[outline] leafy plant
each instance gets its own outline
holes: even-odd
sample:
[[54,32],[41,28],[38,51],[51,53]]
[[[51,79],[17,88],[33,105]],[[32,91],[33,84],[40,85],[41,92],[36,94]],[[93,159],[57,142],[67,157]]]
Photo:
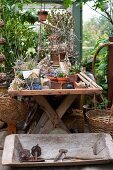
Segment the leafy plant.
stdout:
[[[3,51],[6,57],[6,61],[5,65],[6,67],[6,71],[9,76],[9,79],[11,79],[11,77],[10,73],[13,74],[12,70],[16,60],[19,59],[25,59],[28,53],[28,49],[31,48],[35,50],[36,52],[37,42],[38,41],[37,39],[38,35],[37,34],[30,26],[31,23],[30,23],[23,18],[23,16],[22,12],[24,3],[28,3],[31,1],[29,0],[22,0],[24,1],[16,0],[11,0],[9,1],[5,0],[1,0],[3,12],[2,13],[2,19],[4,20],[5,24],[5,26],[1,31],[2,34],[6,40],[6,45],[2,46],[1,52],[2,51]],[[31,55],[32,57],[32,52]]]
[[[94,2],[93,3],[93,6],[92,4],[91,8],[99,13],[103,16],[113,25],[113,6],[112,8],[113,4],[113,1],[109,0],[93,0],[95,1],[89,0],[64,0],[64,4],[66,8],[70,6],[73,2],[77,2],[75,3],[81,5],[86,3],[90,1]],[[99,10],[102,12],[98,12],[98,8]]]
[[58,72],[57,75],[57,77],[62,78],[67,76],[62,72]]
[[81,64],[77,63],[74,65],[73,64],[69,70],[69,74],[68,72],[69,75],[73,75],[79,72],[80,72]]
[[98,103],[97,104],[97,109],[107,109],[109,101],[105,98],[104,98],[102,102]]

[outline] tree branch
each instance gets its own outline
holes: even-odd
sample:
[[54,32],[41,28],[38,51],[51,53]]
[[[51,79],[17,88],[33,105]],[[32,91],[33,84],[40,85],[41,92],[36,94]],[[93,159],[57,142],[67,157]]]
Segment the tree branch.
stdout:
[[113,26],[113,20],[110,14],[110,12],[109,14],[106,10],[105,12],[108,17],[108,19]]
[[[90,8],[105,18],[111,22],[110,19],[103,14],[98,11],[92,7],[87,3],[86,3]],[[108,16],[107,13],[106,15]],[[95,1],[94,0],[94,2],[95,2]],[[106,12],[105,11],[105,13],[106,13]],[[113,26],[113,23],[112,24]]]

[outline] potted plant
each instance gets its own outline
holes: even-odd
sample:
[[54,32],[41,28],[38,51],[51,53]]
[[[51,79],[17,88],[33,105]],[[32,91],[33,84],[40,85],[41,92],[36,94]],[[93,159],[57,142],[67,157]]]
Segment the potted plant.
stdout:
[[51,81],[51,89],[61,89],[62,87],[62,86],[61,82],[53,81]]
[[48,11],[42,10],[40,11],[38,11],[38,17],[39,21],[46,21],[47,15],[48,15]]
[[60,73],[57,73],[57,78],[58,82],[63,83],[69,82],[68,81],[68,77],[66,76],[67,75],[62,72],[58,72]]
[[80,72],[80,64],[75,64],[74,66],[73,64],[69,70],[68,74],[69,76],[69,80],[72,82],[77,81],[78,76],[77,75],[78,72]]

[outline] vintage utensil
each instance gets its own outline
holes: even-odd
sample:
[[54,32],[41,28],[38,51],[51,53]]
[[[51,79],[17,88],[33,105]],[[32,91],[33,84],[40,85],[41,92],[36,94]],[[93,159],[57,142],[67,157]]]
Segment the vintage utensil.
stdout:
[[59,149],[59,151],[58,155],[54,158],[54,162],[58,161],[62,156],[62,155],[67,153],[69,151],[66,149]]
[[80,155],[82,156],[78,155],[80,156],[67,156],[62,159],[62,161],[67,160],[71,160],[72,159],[77,160],[75,159],[84,160],[99,160],[104,158],[97,156],[86,156],[82,155],[84,156]]

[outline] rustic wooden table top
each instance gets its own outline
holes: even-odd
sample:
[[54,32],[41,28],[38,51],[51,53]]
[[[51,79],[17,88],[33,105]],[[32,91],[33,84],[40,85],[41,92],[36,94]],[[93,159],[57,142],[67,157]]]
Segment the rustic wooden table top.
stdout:
[[102,93],[102,89],[98,88],[78,88],[74,89],[51,89],[35,90],[8,90],[9,95],[16,96],[20,95],[21,96],[29,96],[34,95],[32,96],[41,95],[64,95],[79,94],[100,94]]

